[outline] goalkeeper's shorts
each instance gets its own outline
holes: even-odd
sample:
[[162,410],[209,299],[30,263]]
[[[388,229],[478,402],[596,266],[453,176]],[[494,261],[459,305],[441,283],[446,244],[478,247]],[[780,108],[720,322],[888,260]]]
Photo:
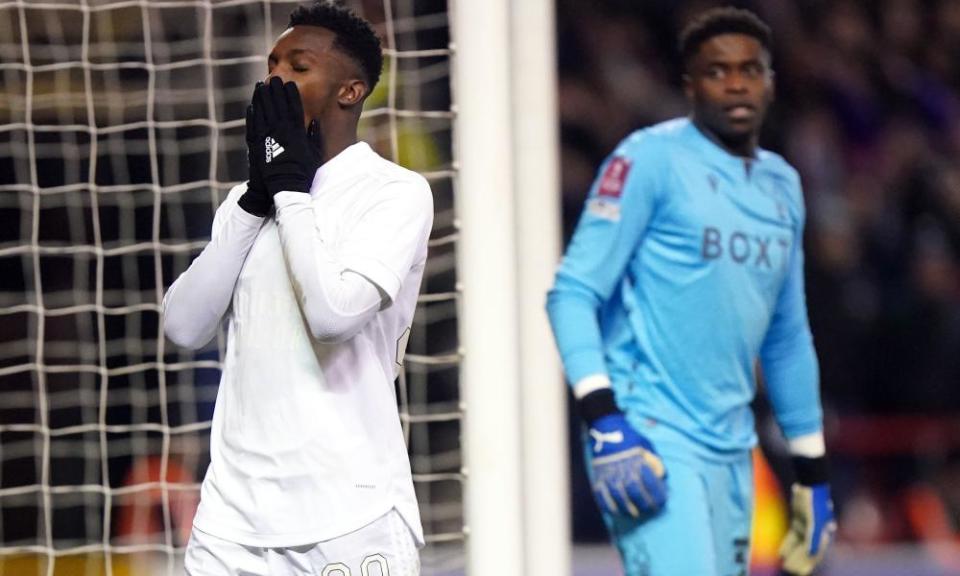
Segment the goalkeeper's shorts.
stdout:
[[357,576],[371,574],[389,574],[393,576],[419,576],[419,557],[413,534],[397,511],[393,509],[375,521],[353,532],[324,542],[291,547],[265,548],[243,545],[215,537],[194,528],[187,547],[184,562],[184,571],[187,576],[232,576],[238,574],[254,576],[300,576],[315,575],[338,576]]
[[[680,433],[658,424],[628,417],[631,423],[650,440],[664,462],[667,473],[668,495],[664,509],[654,516],[637,520],[627,517],[604,514],[604,521],[621,556],[626,576],[666,576],[687,575],[710,576],[747,576],[750,552],[749,545],[753,499],[752,461],[750,451],[709,459],[703,446],[697,445]],[[585,453],[588,475],[592,476],[590,445],[585,441]]]

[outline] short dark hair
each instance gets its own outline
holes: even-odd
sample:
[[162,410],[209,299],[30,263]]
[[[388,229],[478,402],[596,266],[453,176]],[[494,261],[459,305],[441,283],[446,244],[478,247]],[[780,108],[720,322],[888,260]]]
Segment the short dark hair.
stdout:
[[716,36],[724,34],[742,34],[750,36],[758,40],[765,50],[770,54],[772,43],[772,32],[769,26],[749,10],[732,7],[720,7],[705,11],[694,18],[684,27],[679,38],[679,50],[685,68],[704,42]]
[[369,92],[372,92],[380,77],[383,61],[381,43],[370,23],[336,0],[317,0],[309,6],[298,6],[290,15],[288,28],[300,25],[316,26],[325,28],[335,33],[334,47],[353,59],[360,67],[368,84]]

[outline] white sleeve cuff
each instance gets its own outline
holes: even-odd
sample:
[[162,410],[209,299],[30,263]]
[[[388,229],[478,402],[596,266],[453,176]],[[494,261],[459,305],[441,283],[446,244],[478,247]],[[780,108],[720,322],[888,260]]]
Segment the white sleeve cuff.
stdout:
[[589,394],[598,390],[607,389],[611,387],[609,378],[607,374],[595,374],[584,377],[573,385],[573,392],[576,399],[581,400]]
[[804,435],[788,440],[789,451],[792,456],[796,456],[810,458],[816,458],[824,456],[826,453],[824,436],[822,431]]
[[295,205],[310,204],[312,200],[312,196],[306,193],[290,191],[282,191],[274,194],[274,203],[279,211],[287,207]]
[[264,219],[264,217],[251,214],[235,203],[231,210],[230,217],[238,222],[248,228],[255,228],[259,229]]

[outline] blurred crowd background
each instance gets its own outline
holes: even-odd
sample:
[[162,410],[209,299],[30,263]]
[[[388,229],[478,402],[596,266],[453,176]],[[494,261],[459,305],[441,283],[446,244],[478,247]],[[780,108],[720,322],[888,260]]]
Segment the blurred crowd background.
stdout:
[[[960,298],[960,50],[960,2],[953,0],[769,0],[731,3],[754,11],[773,28],[776,95],[760,144],[785,156],[801,172],[807,204],[806,263],[808,307],[821,365],[822,390],[843,542],[863,544],[955,538],[960,517]],[[687,113],[675,38],[691,16],[720,3],[610,0],[601,3],[558,0],[559,101],[561,120],[564,231],[569,239],[598,166],[624,136],[639,128]],[[766,421],[763,441],[776,468],[780,463],[774,426]],[[586,521],[575,523],[580,537],[590,538],[599,525]],[[592,515],[589,506],[576,506],[581,519]]]

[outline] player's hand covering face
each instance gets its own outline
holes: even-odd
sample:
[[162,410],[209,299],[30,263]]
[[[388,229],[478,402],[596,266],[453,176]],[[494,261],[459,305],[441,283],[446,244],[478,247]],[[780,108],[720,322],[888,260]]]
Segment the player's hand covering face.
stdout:
[[248,176],[247,189],[238,201],[238,205],[248,213],[262,217],[267,215],[272,205],[272,196],[267,192],[262,175],[255,160],[254,152],[258,144],[254,131],[252,106],[248,106],[246,112],[246,118],[245,122],[248,165]]
[[322,163],[322,142],[317,121],[313,120],[307,130],[303,126],[304,112],[298,88],[294,82],[284,83],[279,77],[273,76],[268,84],[258,83],[248,113],[248,146],[250,150],[251,172],[259,172],[264,187],[270,196],[282,191],[309,192],[316,171]]

